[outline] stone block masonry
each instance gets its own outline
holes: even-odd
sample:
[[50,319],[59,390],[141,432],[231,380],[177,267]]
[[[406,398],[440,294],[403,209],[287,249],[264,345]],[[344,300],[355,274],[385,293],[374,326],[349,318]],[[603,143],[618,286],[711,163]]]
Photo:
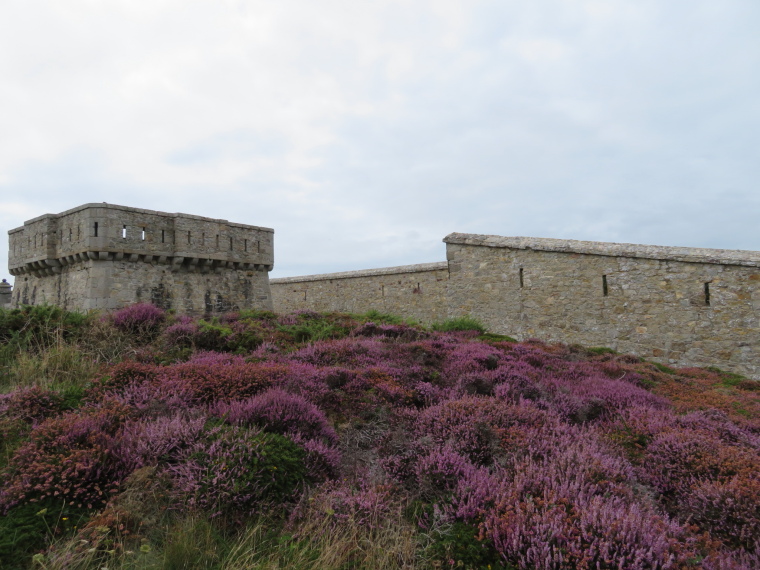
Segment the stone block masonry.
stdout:
[[609,347],[669,365],[686,366],[716,366],[760,379],[760,252],[636,245],[549,239],[501,237],[454,233],[445,238],[450,275],[447,298],[449,316],[469,314],[481,320],[489,330],[523,339],[534,337],[546,340]]
[[177,214],[106,204],[86,204],[59,214],[47,214],[28,221],[22,226],[9,232],[9,269],[15,280],[11,305],[51,303],[70,310],[113,309],[137,302],[148,302],[186,314],[207,314],[251,308],[272,309],[268,275],[273,265],[273,229],[184,214]]
[[288,312],[305,309],[317,311],[336,311],[352,313],[362,313],[372,310],[408,317],[427,324],[446,319],[446,286],[448,279],[448,263],[440,262],[361,271],[355,271],[298,277],[271,279],[271,285],[275,309],[279,312]]
[[8,283],[6,279],[2,279],[0,283],[0,308],[6,308],[10,307],[11,303],[12,293],[12,286]]
[[[533,337],[551,341],[608,347],[672,366],[716,366],[760,380],[760,252],[620,244],[566,240],[478,235],[453,233],[446,237],[447,263],[430,264],[272,280],[275,311],[308,310],[362,312],[374,309],[428,322],[469,315],[481,320],[491,332],[506,334],[522,340]],[[420,286],[422,294],[413,294],[414,286]],[[395,292],[382,288],[396,286]]]

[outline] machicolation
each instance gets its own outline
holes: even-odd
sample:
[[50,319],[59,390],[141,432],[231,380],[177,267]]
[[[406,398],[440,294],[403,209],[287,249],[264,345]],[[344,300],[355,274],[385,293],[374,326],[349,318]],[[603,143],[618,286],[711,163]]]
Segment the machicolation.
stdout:
[[148,302],[183,313],[204,314],[251,308],[272,308],[268,274],[273,265],[273,229],[184,214],[174,214],[107,204],[84,204],[59,214],[47,214],[25,222],[23,226],[9,231],[9,269],[15,280],[11,305],[51,303],[71,310],[112,309],[138,302]]

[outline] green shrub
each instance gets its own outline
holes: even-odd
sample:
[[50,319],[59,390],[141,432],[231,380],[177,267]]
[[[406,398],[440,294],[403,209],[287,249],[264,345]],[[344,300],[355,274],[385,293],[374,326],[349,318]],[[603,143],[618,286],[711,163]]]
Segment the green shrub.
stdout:
[[249,430],[243,428],[223,426],[210,429],[205,437],[187,449],[178,458],[178,462],[170,468],[175,490],[179,497],[190,497],[190,504],[196,509],[229,515],[233,520],[239,520],[265,505],[278,505],[292,498],[297,488],[305,482],[307,475],[304,461],[306,454],[301,447],[282,435]]
[[417,326],[420,324],[414,320],[409,318],[405,318],[392,314],[382,313],[376,310],[371,310],[363,314],[355,315],[353,317],[362,322],[373,322],[377,324],[402,325]]
[[452,560],[454,567],[476,570],[513,570],[513,566],[505,564],[498,552],[489,541],[482,541],[478,539],[478,528],[461,522],[456,522],[444,531],[436,531],[431,534],[433,541],[426,549],[426,555],[441,564],[448,565]]
[[43,347],[49,346],[61,338],[70,338],[78,332],[89,322],[90,318],[85,314],[66,311],[56,306],[50,305],[38,305],[34,306],[24,306],[14,309],[0,309],[0,342],[10,342],[15,339],[27,345],[31,344]]
[[502,335],[493,333],[483,333],[477,337],[477,340],[488,342],[519,342],[512,337],[506,335]]
[[677,374],[675,370],[665,365],[655,362],[650,363],[659,371],[668,374],[672,374],[670,375]]
[[228,340],[233,336],[233,330],[228,326],[220,324],[215,317],[211,322],[202,320],[198,322],[198,331],[195,338],[195,344],[197,348],[205,350],[223,351],[227,348]]
[[349,331],[346,327],[324,320],[313,320],[309,319],[294,325],[279,325],[278,330],[288,335],[297,343],[303,343],[340,338],[346,336]]
[[252,321],[259,321],[272,322],[277,321],[277,314],[271,311],[263,310],[258,310],[252,309],[250,310],[246,310],[240,311],[238,316],[239,320]]
[[435,331],[447,332],[454,331],[469,331],[474,330],[481,334],[487,333],[485,327],[479,320],[469,316],[464,316],[462,317],[452,318],[439,323],[435,323],[430,327]]
[[722,383],[726,386],[731,387],[735,387],[746,382],[748,378],[740,374],[726,371],[714,366],[710,366],[706,368],[706,369],[716,374],[720,377]]

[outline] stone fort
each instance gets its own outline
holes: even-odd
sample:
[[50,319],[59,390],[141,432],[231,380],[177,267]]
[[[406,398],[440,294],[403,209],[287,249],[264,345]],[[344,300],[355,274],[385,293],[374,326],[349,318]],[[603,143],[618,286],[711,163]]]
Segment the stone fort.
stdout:
[[273,264],[273,229],[264,228],[186,214],[174,214],[107,204],[84,204],[59,214],[47,214],[25,222],[23,226],[9,231],[9,271],[15,278],[11,306],[50,303],[70,310],[113,309],[137,302],[149,302],[164,308],[172,308],[181,313],[196,314],[218,313],[235,309],[272,308],[268,274]]
[[41,216],[10,232],[10,270],[16,279],[11,304],[54,303],[70,309],[112,309],[142,300],[189,314],[212,314],[230,310],[261,308],[284,312],[299,310],[362,312],[374,309],[429,323],[467,314],[481,320],[490,331],[524,340],[530,338],[611,348],[672,366],[715,366],[760,380],[760,252],[451,233],[445,237],[446,261],[434,263],[268,280],[273,264],[273,230],[184,214],[173,214],[102,204],[88,204],[59,214]]

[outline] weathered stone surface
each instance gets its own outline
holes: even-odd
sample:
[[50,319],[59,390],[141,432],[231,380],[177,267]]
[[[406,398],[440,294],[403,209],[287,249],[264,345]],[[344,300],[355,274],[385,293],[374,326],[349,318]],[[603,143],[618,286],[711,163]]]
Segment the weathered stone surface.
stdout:
[[760,252],[622,244],[529,238],[452,234],[445,238],[449,265],[457,267],[448,284],[448,310],[450,316],[469,314],[483,321],[490,330],[523,339],[535,337],[553,341],[572,342],[592,346],[607,346],[670,365],[717,366],[759,378],[760,372]]
[[0,308],[5,308],[10,306],[12,297],[12,287],[4,278],[0,283]]
[[59,214],[47,214],[25,222],[24,226],[10,231],[9,270],[16,278],[12,299],[12,305],[51,303],[70,309],[113,309],[141,301],[149,302],[187,314],[200,314],[252,308],[273,308],[267,275],[273,264],[273,230],[264,228],[186,214],[174,214],[107,204],[87,204]]
[[[446,237],[448,264],[433,264],[272,280],[275,310],[309,309],[360,312],[375,309],[429,322],[469,314],[481,320],[492,332],[507,334],[522,340],[532,337],[591,346],[606,346],[666,364],[681,366],[716,366],[760,380],[760,252],[656,246],[454,233]],[[380,296],[381,287],[398,287],[394,295]],[[415,296],[411,291],[418,282],[425,294]]]
[[448,278],[448,263],[442,262],[367,270],[287,278],[271,279],[271,286],[275,310],[279,312],[287,312],[306,309],[317,311],[337,311],[353,313],[363,313],[371,310],[400,315],[428,323],[446,319],[446,285]]

